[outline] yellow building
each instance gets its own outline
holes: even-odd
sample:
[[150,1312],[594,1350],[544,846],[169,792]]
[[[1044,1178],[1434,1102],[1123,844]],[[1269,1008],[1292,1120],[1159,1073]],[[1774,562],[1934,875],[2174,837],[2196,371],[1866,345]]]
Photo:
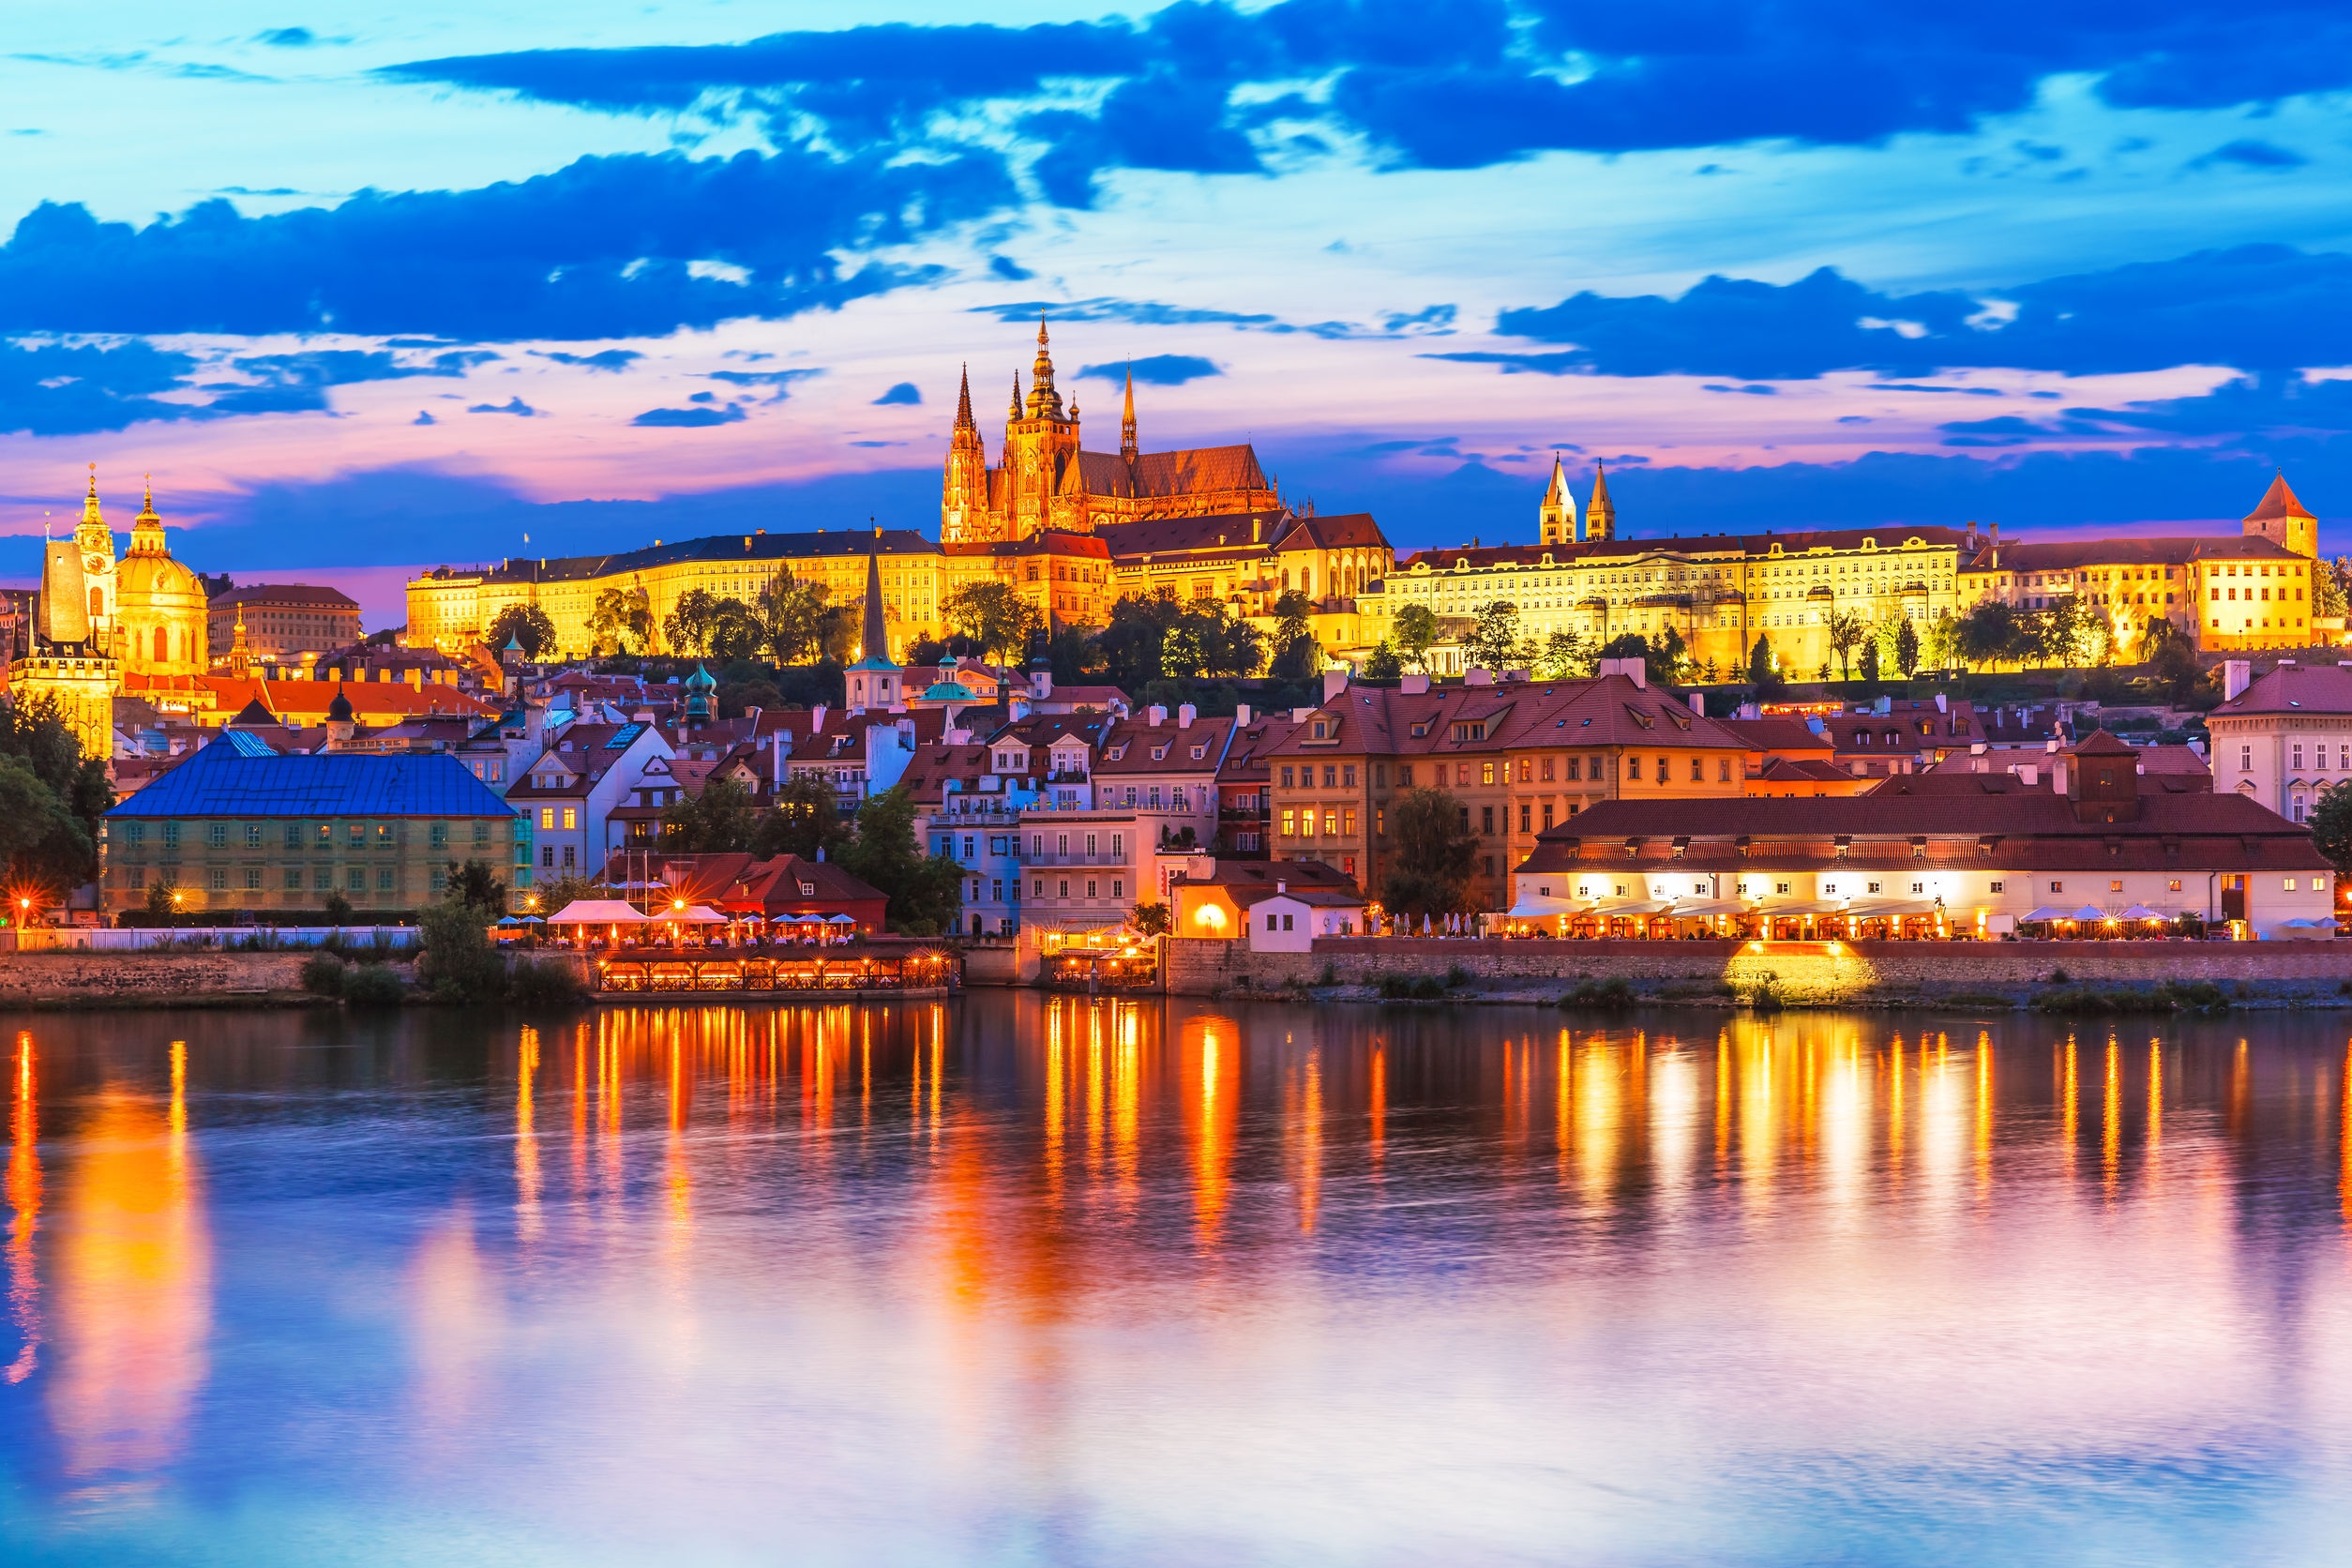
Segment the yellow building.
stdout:
[[1991,598],[2027,612],[2052,608],[2061,598],[2074,597],[2109,623],[2119,655],[2127,659],[2150,618],[2165,618],[2204,650],[2224,651],[2305,647],[2320,637],[2312,625],[2317,524],[2281,475],[2234,536],[2128,538],[2003,545],[1997,527],[1980,549],[1974,540],[1960,571],[1962,610]]
[[1433,611],[1449,636],[1432,653],[1437,673],[1459,673],[1466,660],[1458,640],[1486,605],[1503,601],[1516,607],[1521,631],[1539,644],[1555,632],[1571,632],[1598,644],[1630,632],[1656,641],[1669,629],[1679,633],[1697,662],[1729,675],[1744,667],[1757,636],[1767,637],[1782,670],[1803,676],[1837,660],[1829,640],[1832,614],[1850,613],[1871,630],[1892,620],[1926,624],[1958,607],[1956,578],[1964,536],[1955,529],[1918,526],[1636,539],[1614,537],[1614,510],[1597,485],[1594,507],[1607,510],[1589,520],[1587,542],[1429,550],[1408,558],[1381,584],[1379,631],[1367,626],[1366,638],[1385,633],[1404,608],[1418,605]]
[[202,673],[207,666],[206,596],[193,572],[170,555],[160,518],[153,508],[151,486],[133,525],[129,549],[118,561],[113,534],[102,517],[93,464],[84,506],[72,539],[46,542],[30,655],[10,667],[8,677],[11,700],[48,700],[58,703],[89,757],[112,756],[112,701],[122,691],[125,676],[183,676]]

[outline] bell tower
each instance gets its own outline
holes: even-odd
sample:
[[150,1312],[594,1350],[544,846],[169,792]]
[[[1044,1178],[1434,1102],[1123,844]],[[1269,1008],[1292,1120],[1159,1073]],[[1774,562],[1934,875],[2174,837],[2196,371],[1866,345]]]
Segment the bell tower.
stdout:
[[2282,473],[2277,475],[2255,509],[2240,521],[2244,535],[2269,538],[2295,554],[2314,559],[2317,553],[2316,520],[2290,489]]
[[1606,541],[1614,537],[1615,509],[1606,486],[1605,468],[1596,462],[1595,481],[1586,512],[1584,538],[1587,542]]
[[1016,374],[1013,407],[1008,415],[1003,458],[1009,517],[1008,537],[1016,541],[1029,538],[1051,525],[1054,497],[1061,491],[1065,469],[1078,460],[1079,428],[1074,408],[1066,413],[1056,384],[1045,320],[1041,318],[1031,387],[1024,403]]
[[1540,542],[1545,546],[1573,544],[1576,538],[1576,505],[1566,483],[1563,463],[1556,451],[1554,467],[1546,493],[1539,509]]
[[941,536],[942,544],[987,542],[999,536],[988,509],[988,480],[985,449],[972,412],[967,367],[960,385],[957,409],[945,464],[942,496]]
[[118,611],[115,540],[102,515],[95,483],[95,463],[91,464],[83,511],[75,530],[74,542],[80,553],[90,645],[112,655],[115,653]]

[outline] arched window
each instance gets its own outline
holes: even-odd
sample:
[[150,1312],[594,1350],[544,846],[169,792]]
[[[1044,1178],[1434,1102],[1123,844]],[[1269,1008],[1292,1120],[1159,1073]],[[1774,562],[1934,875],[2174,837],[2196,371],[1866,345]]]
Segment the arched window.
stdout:
[[103,615],[103,597],[101,589],[93,587],[89,592],[89,613],[94,619]]
[[157,663],[167,662],[169,656],[169,633],[167,627],[158,626],[154,633],[154,658]]

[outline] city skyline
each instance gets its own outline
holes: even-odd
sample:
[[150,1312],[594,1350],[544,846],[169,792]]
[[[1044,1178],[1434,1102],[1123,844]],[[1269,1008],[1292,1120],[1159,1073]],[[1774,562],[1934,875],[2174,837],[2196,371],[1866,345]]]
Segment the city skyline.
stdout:
[[152,6],[27,21],[1,70],[14,157],[0,173],[0,576],[32,579],[43,521],[69,528],[90,461],[119,533],[149,472],[178,553],[202,570],[337,582],[387,625],[409,568],[620,548],[745,527],[904,526],[933,535],[958,375],[968,364],[991,461],[1003,438],[990,420],[1043,313],[1096,449],[1109,449],[1130,364],[1146,448],[1253,442],[1286,496],[1377,515],[1400,551],[1467,539],[1528,541],[1555,449],[1583,494],[1605,459],[1627,534],[1977,520],[2029,534],[2224,531],[2283,465],[2334,548],[2347,448],[2335,285],[2346,275],[2334,16],[2315,9],[2176,7],[2077,30],[1884,16],[1853,38],[1824,8],[1754,38],[1732,16],[1602,23],[1479,5],[1362,10],[1292,1],[1259,10],[998,8],[985,23],[941,6],[900,5],[837,32],[816,8],[460,11],[215,9],[201,35]]

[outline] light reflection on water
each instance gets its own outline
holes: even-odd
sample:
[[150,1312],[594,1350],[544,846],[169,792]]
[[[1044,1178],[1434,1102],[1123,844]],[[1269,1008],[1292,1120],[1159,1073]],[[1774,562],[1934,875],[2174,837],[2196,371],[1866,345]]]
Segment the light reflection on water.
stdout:
[[2334,1015],[2077,1028],[2034,1019],[1686,1013],[1582,1019],[1554,1013],[1145,1003],[984,995],[881,1008],[641,1007],[555,1022],[215,1014],[32,1018],[8,1054],[5,1329],[0,1337],[0,1548],[10,1561],[2342,1561],[2352,1548],[2352,1024]]

